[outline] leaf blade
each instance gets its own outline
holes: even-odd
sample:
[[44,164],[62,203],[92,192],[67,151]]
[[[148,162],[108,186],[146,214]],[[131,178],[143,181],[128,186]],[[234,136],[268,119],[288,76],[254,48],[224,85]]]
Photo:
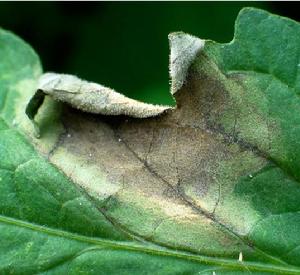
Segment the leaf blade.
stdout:
[[[280,31],[286,30],[285,24],[299,32],[299,25],[289,20],[280,18],[255,9],[246,9],[239,15],[235,41],[225,46],[207,41],[196,57],[186,77],[185,84],[176,94],[178,109],[162,117],[143,121],[133,119],[96,117],[66,109],[61,113],[60,106],[48,99],[38,115],[38,120],[44,121],[44,138],[37,142],[31,132],[32,128],[24,116],[25,104],[31,97],[41,72],[37,58],[23,42],[2,31],[6,45],[18,45],[0,51],[1,56],[7,55],[6,64],[10,61],[7,51],[20,49],[19,55],[26,53],[30,60],[25,62],[23,72],[15,77],[13,72],[21,65],[14,62],[12,67],[4,67],[8,73],[1,84],[0,95],[2,103],[0,126],[0,154],[9,156],[0,160],[1,194],[1,222],[5,223],[32,227],[37,231],[45,230],[47,236],[58,233],[71,238],[83,240],[92,245],[70,244],[68,238],[61,240],[66,249],[56,258],[49,252],[44,259],[38,259],[36,250],[27,258],[17,261],[9,256],[1,259],[5,270],[23,271],[29,273],[37,270],[52,273],[62,273],[68,268],[73,272],[84,271],[89,273],[100,272],[97,268],[105,266],[108,272],[120,272],[124,267],[127,272],[138,273],[142,271],[170,273],[179,272],[200,272],[208,274],[215,270],[221,274],[237,274],[246,270],[260,274],[267,273],[299,274],[299,256],[298,241],[299,223],[297,214],[299,207],[299,192],[297,167],[298,151],[286,145],[299,136],[297,129],[292,132],[292,125],[298,124],[298,116],[294,114],[299,105],[296,94],[290,97],[290,87],[285,86],[296,81],[295,88],[297,92],[298,76],[277,66],[282,60],[273,65],[276,78],[269,86],[270,76],[261,72],[271,61],[266,59],[261,64],[256,61],[265,55],[264,51],[259,52],[261,41],[252,41],[247,52],[242,46],[236,44],[243,34],[254,38],[249,22],[258,22],[256,30],[263,37],[261,21],[270,18]],[[288,115],[277,114],[279,102],[288,93],[288,104],[289,110]],[[129,250],[119,253],[107,249],[108,239],[113,244]],[[20,256],[33,245],[25,238],[21,246]],[[1,231],[11,233],[5,240],[14,241],[15,230]],[[296,39],[293,55],[292,63],[299,51]],[[237,260],[241,251],[245,260],[241,263]],[[250,51],[255,52],[248,59],[242,57]],[[257,64],[256,73],[250,70],[253,63]],[[269,237],[265,234],[272,229],[275,233]],[[0,247],[6,251],[11,242]],[[232,60],[232,54],[236,54],[239,58]],[[120,265],[111,265],[119,259]],[[139,249],[148,255],[140,255]],[[279,95],[274,95],[274,90],[279,91]]]

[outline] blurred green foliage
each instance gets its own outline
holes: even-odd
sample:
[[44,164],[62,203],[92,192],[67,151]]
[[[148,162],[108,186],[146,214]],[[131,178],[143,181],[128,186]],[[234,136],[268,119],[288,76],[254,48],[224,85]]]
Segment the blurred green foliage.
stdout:
[[171,102],[169,91],[168,60],[169,52],[167,34],[174,31],[183,31],[205,39],[211,39],[220,42],[229,42],[233,36],[235,18],[242,7],[253,6],[265,9],[274,12],[268,2],[127,2],[75,3],[65,2],[23,3],[1,2],[0,7],[0,26],[15,33],[31,44],[40,56],[45,71],[51,71],[74,74],[85,79],[103,84],[134,98],[149,102],[167,104]]

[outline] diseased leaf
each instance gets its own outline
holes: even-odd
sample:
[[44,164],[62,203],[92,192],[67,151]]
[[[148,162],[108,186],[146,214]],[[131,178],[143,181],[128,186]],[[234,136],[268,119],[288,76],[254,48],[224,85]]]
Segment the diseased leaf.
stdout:
[[154,116],[171,107],[158,105],[148,104],[131,99],[120,94],[111,89],[98,84],[81,80],[75,76],[62,74],[46,73],[40,77],[38,88],[38,91],[41,91],[47,95],[51,95],[54,99],[71,104],[74,107],[87,112],[92,113],[108,115],[125,115],[142,118]]
[[81,272],[89,274],[138,274],[143,273],[178,274],[240,274],[246,272],[261,274],[300,274],[300,191],[299,187],[300,175],[300,116],[299,112],[300,72],[300,27],[298,23],[256,9],[248,8],[242,10],[237,19],[234,39],[229,45],[206,41],[181,33],[170,34],[172,90],[178,107],[154,118],[137,119],[120,116],[106,116],[87,114],[58,103],[48,96],[35,118],[41,129],[41,139],[34,138],[32,125],[25,114],[26,105],[35,92],[41,71],[38,59],[31,49],[12,34],[4,31],[0,32],[1,79],[0,90],[1,108],[0,163],[0,224],[1,228],[0,263],[2,273],[26,273],[77,274]]
[[40,137],[40,132],[38,124],[35,122],[34,118],[43,102],[45,95],[50,95],[56,100],[65,102],[80,110],[95,114],[114,115],[125,115],[133,117],[142,118],[152,117],[162,113],[166,110],[173,108],[170,106],[157,105],[144,103],[127,97],[111,89],[98,84],[85,81],[71,75],[50,73],[46,73],[40,77],[36,93],[32,97],[27,106],[25,112],[32,121],[36,132],[37,137]]

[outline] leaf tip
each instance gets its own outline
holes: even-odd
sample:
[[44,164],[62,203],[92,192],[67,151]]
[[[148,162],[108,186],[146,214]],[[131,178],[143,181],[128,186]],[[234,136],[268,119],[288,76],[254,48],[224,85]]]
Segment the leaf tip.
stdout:
[[169,67],[171,80],[171,93],[174,94],[181,88],[184,83],[188,70],[190,66],[194,60],[199,51],[204,47],[205,41],[191,35],[180,32],[169,33],[168,39],[169,37],[170,53],[170,63]]

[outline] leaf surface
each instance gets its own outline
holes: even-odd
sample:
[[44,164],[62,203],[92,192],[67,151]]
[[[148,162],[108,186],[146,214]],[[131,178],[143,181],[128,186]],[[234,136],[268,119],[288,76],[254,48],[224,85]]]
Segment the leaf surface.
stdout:
[[[172,88],[178,107],[156,118],[137,119],[86,114],[47,98],[36,119],[41,127],[42,139],[35,139],[30,121],[24,114],[26,105],[33,94],[42,71],[38,58],[28,45],[10,33],[1,30],[0,37],[1,74],[0,95],[1,116],[0,121],[0,197],[1,225],[0,264],[2,273],[54,273],[122,274],[159,273],[238,274],[246,272],[261,274],[300,274],[300,191],[299,187],[300,173],[300,116],[299,112],[300,72],[300,27],[298,23],[257,9],[248,8],[241,11],[236,22],[234,40],[228,44],[220,44],[210,41],[204,41],[182,33],[170,35]],[[237,261],[241,252],[244,261]]]

